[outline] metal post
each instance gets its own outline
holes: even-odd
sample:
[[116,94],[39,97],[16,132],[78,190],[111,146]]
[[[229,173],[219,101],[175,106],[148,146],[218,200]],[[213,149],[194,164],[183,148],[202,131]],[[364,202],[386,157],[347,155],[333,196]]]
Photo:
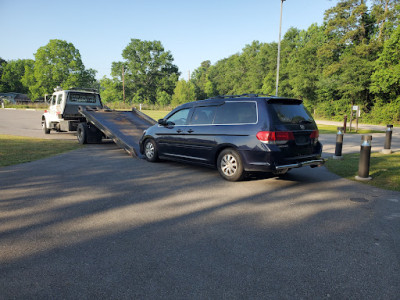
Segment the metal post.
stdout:
[[343,141],[344,133],[343,135],[344,128],[342,127],[337,127],[338,132],[337,133],[336,138],[336,142],[335,155],[333,156],[333,160],[334,159],[340,160],[343,159],[342,153]]
[[344,131],[342,132],[346,133],[347,125],[347,120],[348,116],[346,114],[344,117],[344,122],[343,126],[344,124],[343,128],[344,126]]
[[363,181],[367,181],[373,179],[369,175],[370,160],[371,150],[371,146],[372,136],[370,135],[362,135],[362,139],[361,137],[362,142],[360,152],[359,165],[358,176],[355,177],[356,180]]
[[353,112],[351,109],[350,119],[349,128],[349,132],[353,131],[352,130],[352,124],[353,116]]
[[384,149],[382,151],[383,154],[390,154],[392,153],[391,146],[392,137],[393,129],[393,125],[387,125],[386,134],[385,142],[384,145]]
[[278,96],[279,78],[280,59],[281,41],[281,32],[282,22],[282,18],[283,2],[286,0],[281,0],[280,20],[279,35],[278,47],[277,62],[277,66],[276,83],[276,96]]

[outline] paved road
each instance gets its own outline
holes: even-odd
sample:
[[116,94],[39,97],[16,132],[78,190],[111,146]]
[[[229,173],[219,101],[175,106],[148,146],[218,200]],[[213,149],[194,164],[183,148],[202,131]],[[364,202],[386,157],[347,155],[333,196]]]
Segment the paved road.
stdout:
[[168,162],[151,164],[143,160],[133,159],[113,144],[89,145],[73,152],[25,164],[0,169],[0,299],[7,299],[96,299],[100,298],[123,299],[329,299],[398,299],[400,291],[400,193],[382,190],[339,178],[323,168],[294,170],[284,179],[261,177],[238,183],[223,181],[215,170]]
[[54,131],[49,135],[44,135],[41,125],[41,117],[43,113],[43,110],[27,110],[5,109],[0,109],[0,134],[7,134],[12,135],[33,137],[49,139],[65,139],[76,140],[76,134],[72,133],[55,133]]

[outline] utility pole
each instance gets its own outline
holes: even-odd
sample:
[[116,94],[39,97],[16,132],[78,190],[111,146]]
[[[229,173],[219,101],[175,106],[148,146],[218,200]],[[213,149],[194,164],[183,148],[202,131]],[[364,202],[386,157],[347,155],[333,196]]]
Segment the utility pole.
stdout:
[[122,75],[123,91],[123,101],[125,105],[125,86],[124,71],[124,65],[122,65]]
[[188,70],[188,101],[190,101],[190,70]]
[[280,20],[279,33],[278,51],[277,58],[277,66],[276,83],[276,96],[278,96],[279,78],[280,59],[281,41],[281,32],[282,22],[282,18],[283,2],[286,0],[281,0]]

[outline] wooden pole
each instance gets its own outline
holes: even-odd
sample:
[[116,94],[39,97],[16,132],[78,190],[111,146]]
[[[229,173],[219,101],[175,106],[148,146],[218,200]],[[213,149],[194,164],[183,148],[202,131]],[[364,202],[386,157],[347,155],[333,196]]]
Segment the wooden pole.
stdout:
[[125,86],[124,71],[124,66],[122,66],[122,75],[123,91],[123,101],[125,105]]

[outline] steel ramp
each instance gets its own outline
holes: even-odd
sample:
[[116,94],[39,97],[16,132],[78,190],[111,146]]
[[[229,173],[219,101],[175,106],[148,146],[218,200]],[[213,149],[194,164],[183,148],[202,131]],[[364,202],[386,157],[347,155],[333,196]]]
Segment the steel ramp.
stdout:
[[113,110],[79,106],[79,111],[87,120],[90,124],[91,123],[104,133],[103,134],[111,139],[120,147],[126,151],[131,155],[136,157],[140,157],[139,142],[144,130],[153,125],[157,122],[134,108],[130,111],[117,111]]

